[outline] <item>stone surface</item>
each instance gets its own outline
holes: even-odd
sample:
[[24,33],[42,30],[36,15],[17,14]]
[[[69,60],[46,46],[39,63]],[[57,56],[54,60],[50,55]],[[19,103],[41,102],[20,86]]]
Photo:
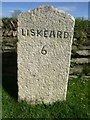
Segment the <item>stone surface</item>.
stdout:
[[70,75],[69,78],[71,80],[78,78],[82,80],[90,80],[90,76],[80,76],[82,77],[74,75]]
[[82,50],[90,50],[90,46],[83,46],[79,48]]
[[72,61],[74,63],[79,64],[90,63],[90,58],[72,58],[71,62]]
[[83,70],[83,66],[77,65],[77,66],[72,67],[74,68],[70,68],[70,70],[69,74],[72,75],[77,75],[81,74]]
[[85,56],[89,56],[90,54],[90,50],[80,50],[75,52],[78,53],[80,55]]
[[13,31],[13,37],[17,37],[17,31]]
[[18,42],[17,46],[18,54],[18,99],[21,100],[25,100],[29,103],[35,104],[36,103],[42,103],[42,102],[46,103],[50,103],[54,102],[58,100],[66,100],[67,87],[69,74],[71,50],[73,35],[75,20],[72,16],[51,6],[46,5],[40,7],[33,10],[28,11],[24,13],[21,13],[18,18]]
[[69,79],[72,79],[73,81],[73,77],[75,79],[79,77],[76,75],[69,75]]

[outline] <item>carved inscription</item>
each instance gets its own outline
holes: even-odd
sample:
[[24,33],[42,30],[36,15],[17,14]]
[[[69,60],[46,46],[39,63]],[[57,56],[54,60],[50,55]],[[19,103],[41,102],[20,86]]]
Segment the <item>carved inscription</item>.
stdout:
[[63,31],[57,30],[59,31],[51,30],[39,30],[29,29],[25,29],[25,28],[20,31],[22,31],[21,35],[22,33],[22,36],[34,36],[39,37],[52,38],[66,38],[66,39],[70,36],[68,32],[67,31]]
[[42,54],[45,55],[47,54],[47,50],[45,48],[46,44],[45,47],[44,45],[41,51]]

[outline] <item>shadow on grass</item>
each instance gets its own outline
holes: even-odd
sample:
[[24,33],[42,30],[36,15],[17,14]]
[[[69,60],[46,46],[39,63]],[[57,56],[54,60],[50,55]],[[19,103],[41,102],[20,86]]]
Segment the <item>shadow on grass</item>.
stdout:
[[2,53],[2,85],[3,87],[7,92],[10,96],[17,100],[18,96],[18,92],[17,79],[17,53],[15,52],[6,52]]

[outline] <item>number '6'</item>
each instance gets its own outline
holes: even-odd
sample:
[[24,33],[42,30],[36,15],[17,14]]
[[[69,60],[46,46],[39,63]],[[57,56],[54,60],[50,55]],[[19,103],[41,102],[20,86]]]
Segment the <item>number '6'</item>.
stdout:
[[45,55],[47,54],[47,52],[45,48],[46,44],[45,47],[44,45],[41,51],[42,54]]

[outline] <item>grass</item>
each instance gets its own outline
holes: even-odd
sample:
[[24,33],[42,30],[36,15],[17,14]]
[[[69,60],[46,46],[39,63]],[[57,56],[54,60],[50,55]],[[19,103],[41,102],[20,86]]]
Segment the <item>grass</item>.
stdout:
[[[2,105],[3,109],[2,110],[2,114],[3,118],[43,118],[43,119],[47,118],[51,119],[58,118],[58,119],[63,118],[90,118],[90,108],[89,110],[90,104],[90,99],[89,95],[90,81],[83,80],[77,79],[72,79],[74,80],[69,80],[68,87],[67,96],[67,100],[62,102],[58,101],[52,104],[53,105],[48,104],[48,105],[43,104],[39,105],[29,105],[25,102],[20,102],[20,103],[15,99],[15,95],[14,97],[9,94],[5,88],[3,88],[3,96],[2,100],[3,104]],[[6,82],[7,80],[8,82],[11,81],[7,78]],[[14,85],[12,88],[15,87]],[[13,91],[13,90],[14,89],[10,90]],[[9,87],[11,86],[7,86]],[[11,88],[7,88],[9,89]],[[14,92],[13,94],[15,94]]]

